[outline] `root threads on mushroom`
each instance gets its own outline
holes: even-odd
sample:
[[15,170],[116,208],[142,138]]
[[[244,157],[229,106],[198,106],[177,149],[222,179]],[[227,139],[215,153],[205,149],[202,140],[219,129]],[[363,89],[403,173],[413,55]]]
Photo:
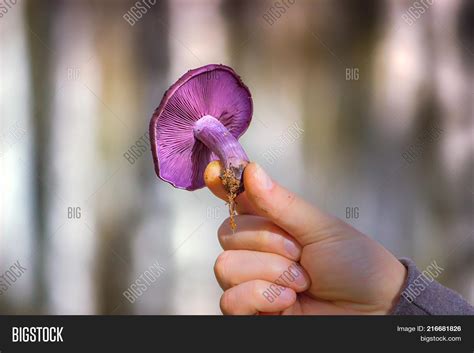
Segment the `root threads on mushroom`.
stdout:
[[230,219],[230,226],[233,232],[235,231],[236,227],[235,219],[236,211],[236,204],[235,199],[239,193],[241,189],[241,181],[235,176],[234,172],[230,169],[225,169],[221,177],[223,185],[226,190],[228,194],[228,203]]

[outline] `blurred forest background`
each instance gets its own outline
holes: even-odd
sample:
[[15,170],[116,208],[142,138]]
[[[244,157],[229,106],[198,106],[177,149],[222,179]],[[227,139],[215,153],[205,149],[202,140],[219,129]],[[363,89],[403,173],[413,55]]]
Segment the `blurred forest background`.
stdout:
[[[210,63],[222,63],[234,67],[254,94],[254,119],[241,141],[251,158],[265,167],[275,179],[374,238],[400,257],[412,257],[422,269],[434,260],[444,269],[439,281],[456,290],[474,304],[473,164],[474,144],[474,46],[473,42],[474,2],[455,0],[314,1],[140,0],[142,10],[132,1],[0,1],[0,196],[0,274],[4,274],[17,260],[27,270],[0,294],[0,313],[101,314],[218,314],[221,291],[214,278],[213,263],[221,251],[215,231],[227,215],[227,206],[204,189],[193,193],[177,190],[156,178],[148,143],[148,123],[165,90],[187,70]],[[122,293],[157,261],[166,271],[132,304]]]

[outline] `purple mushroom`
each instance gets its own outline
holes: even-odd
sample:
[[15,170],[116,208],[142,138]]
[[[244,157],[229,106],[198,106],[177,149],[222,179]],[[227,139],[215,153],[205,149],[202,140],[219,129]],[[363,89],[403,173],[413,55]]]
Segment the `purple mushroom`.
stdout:
[[249,160],[238,139],[247,129],[251,121],[253,106],[250,92],[232,68],[222,65],[211,64],[189,71],[168,89],[159,106],[155,111],[150,123],[150,136],[155,170],[159,178],[178,188],[192,191],[204,187],[204,170],[211,161],[220,160],[223,166],[222,182],[229,196],[229,211],[233,221],[235,198],[243,190],[242,173]]

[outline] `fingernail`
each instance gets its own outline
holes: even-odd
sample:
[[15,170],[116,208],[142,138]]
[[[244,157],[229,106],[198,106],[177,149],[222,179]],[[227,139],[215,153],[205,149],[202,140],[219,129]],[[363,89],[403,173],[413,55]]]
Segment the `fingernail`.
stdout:
[[301,272],[297,277],[296,276],[295,282],[298,286],[298,287],[302,288],[306,288],[309,284],[309,283],[305,277]]
[[288,253],[288,254],[294,258],[298,258],[300,254],[300,250],[298,246],[293,242],[287,239],[285,239],[284,244],[285,249]]
[[260,184],[264,189],[269,189],[273,186],[273,182],[271,179],[259,165],[256,165],[256,177]]
[[304,274],[302,270],[302,269],[295,265],[292,265],[290,271],[293,277],[294,275],[295,279],[295,282],[299,287],[304,288],[308,286],[309,285],[309,281],[308,280]]

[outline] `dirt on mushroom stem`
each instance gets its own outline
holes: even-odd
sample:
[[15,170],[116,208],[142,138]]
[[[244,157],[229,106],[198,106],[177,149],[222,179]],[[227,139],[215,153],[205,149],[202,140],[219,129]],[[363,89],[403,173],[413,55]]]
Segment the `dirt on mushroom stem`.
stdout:
[[[245,166],[241,166],[237,168],[232,167],[224,169],[224,170],[220,177],[222,181],[224,188],[227,192],[228,200],[228,204],[230,220],[230,227],[234,233],[237,227],[235,222],[236,208],[236,203],[235,199],[240,193],[244,191],[243,179],[242,177]],[[241,176],[240,178],[236,176],[236,174]]]

